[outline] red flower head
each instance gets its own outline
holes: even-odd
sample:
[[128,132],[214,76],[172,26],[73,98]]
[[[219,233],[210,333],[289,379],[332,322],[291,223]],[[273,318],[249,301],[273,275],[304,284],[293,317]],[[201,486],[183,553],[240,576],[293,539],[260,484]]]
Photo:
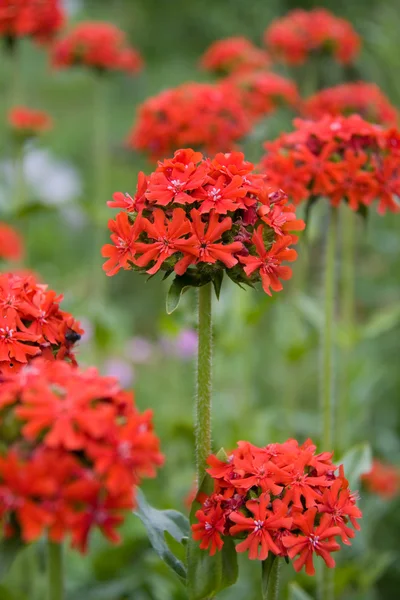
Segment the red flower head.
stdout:
[[47,286],[37,283],[32,275],[21,276],[11,273],[1,273],[0,278],[0,374],[9,371],[18,371],[35,356],[42,354],[48,359],[68,359],[75,364],[75,357],[72,351],[73,346],[80,338],[83,332],[78,324],[69,313],[61,310],[59,306],[62,296],[57,296],[55,292],[47,289]]
[[26,139],[38,136],[52,128],[53,122],[50,116],[46,112],[35,110],[22,106],[18,106],[11,109],[8,115],[8,123],[15,135],[23,139]]
[[387,499],[391,499],[397,496],[400,490],[400,469],[393,465],[384,463],[377,459],[376,458],[373,462],[371,471],[362,476],[362,480],[365,486],[372,492],[377,494],[383,498]]
[[21,259],[24,253],[24,247],[23,242],[18,232],[6,223],[0,222],[0,259],[11,260],[17,260]]
[[247,72],[259,69],[265,69],[269,67],[271,62],[267,52],[257,47],[249,40],[243,37],[231,37],[214,42],[206,51],[201,59],[200,64],[203,69],[223,75],[228,75],[232,73],[239,73]]
[[252,285],[261,280],[266,293],[282,290],[281,279],[290,279],[291,269],[281,263],[296,260],[297,252],[289,247],[298,240],[293,233],[304,228],[304,221],[298,220],[283,190],[275,191],[265,184],[264,176],[255,174],[253,165],[245,160],[241,152],[219,153],[212,159],[205,159],[200,152],[186,149],[175,152],[174,158],[159,162],[155,171],[147,178],[143,173],[139,174],[138,188],[134,198],[118,192],[108,205],[124,209],[109,223],[112,243],[103,247],[103,256],[109,258],[103,267],[108,275],[114,275],[120,268],[144,271],[152,275],[162,269],[167,276],[173,272],[179,277],[184,277],[185,286],[199,286],[221,278],[224,271],[235,283]]
[[47,529],[52,540],[59,542],[70,533],[72,537],[72,544],[82,552],[86,550],[91,531],[97,526],[112,542],[120,541],[116,529],[124,520],[125,512],[133,508],[135,503],[134,490],[144,477],[154,477],[157,469],[163,462],[158,439],[153,431],[151,411],[140,413],[135,406],[132,394],[122,391],[114,378],[100,377],[94,368],[82,372],[65,361],[53,363],[41,358],[16,373],[5,375],[0,390],[0,430],[7,449],[0,459],[0,522],[6,536],[19,535],[26,542],[35,540]]
[[353,113],[357,113],[366,120],[374,123],[395,126],[398,120],[398,113],[395,107],[389,101],[377,85],[360,81],[361,82],[341,84],[331,88],[324,89],[310,97],[304,102],[302,112],[306,118],[319,119],[328,114],[335,117],[340,115],[347,116]]
[[141,56],[136,50],[128,46],[124,33],[115,25],[105,22],[82,22],[77,25],[63,38],[55,43],[52,52],[52,61],[54,66],[61,69],[77,65],[83,65],[101,72],[110,71],[124,71],[128,73],[136,73],[141,70],[143,63]]
[[274,112],[279,106],[286,105],[292,108],[296,108],[300,101],[300,99],[296,85],[293,81],[271,72],[254,71],[246,73],[234,74],[228,79],[237,86],[242,96],[244,107],[252,119],[262,118]]
[[360,206],[369,206],[376,201],[378,214],[384,214],[386,210],[399,213],[400,207],[398,197],[400,193],[400,159],[399,132],[368,123],[356,114],[349,117],[335,117],[327,116],[319,121],[303,121],[299,119],[294,120],[295,129],[293,133],[281,135],[277,140],[265,144],[266,153],[261,162],[261,167],[271,185],[283,188],[295,204],[320,196],[327,197],[335,207],[342,201],[347,202],[351,209],[357,211]]
[[247,552],[250,559],[265,560],[270,554],[281,557],[296,559],[293,564],[296,571],[300,571],[304,565],[308,575],[314,575],[313,554],[321,556],[329,568],[335,566],[331,553],[340,550],[339,539],[348,544],[355,533],[350,524],[359,529],[357,521],[362,515],[355,503],[355,495],[349,491],[342,467],[338,470],[332,463],[332,453],[316,454],[316,448],[309,439],[301,446],[293,439],[281,444],[270,444],[261,448],[244,441],[238,443],[238,447],[224,461],[213,455],[208,458],[208,473],[214,481],[214,492],[210,495],[198,494],[197,501],[202,506],[195,514],[199,522],[192,525],[193,538],[201,542],[199,547],[214,554],[223,547],[225,536],[240,541],[236,546],[237,552]]
[[317,52],[332,54],[338,62],[344,64],[351,63],[358,54],[360,47],[360,38],[348,21],[337,17],[325,9],[317,8],[309,11],[298,9],[289,12],[285,17],[275,20],[265,31],[265,43],[273,57],[290,64],[302,64],[308,59],[310,54]]
[[11,46],[15,40],[22,37],[31,37],[40,42],[46,42],[51,40],[63,26],[65,20],[65,16],[61,0],[1,0],[0,5],[0,35],[6,38]]
[[166,90],[144,102],[138,109],[137,122],[128,135],[127,146],[132,149],[146,152],[150,157],[156,159],[173,152],[181,147],[190,146],[211,154],[220,150],[228,151],[250,131],[251,123],[243,107],[241,96],[235,85],[230,82],[224,82],[217,84],[195,83],[186,83],[174,88]]

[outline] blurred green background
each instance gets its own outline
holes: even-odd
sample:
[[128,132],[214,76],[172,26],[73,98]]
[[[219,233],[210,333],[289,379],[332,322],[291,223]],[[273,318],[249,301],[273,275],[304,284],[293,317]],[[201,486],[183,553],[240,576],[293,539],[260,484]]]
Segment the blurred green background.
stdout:
[[[143,489],[156,507],[186,510],[184,501],[193,483],[193,419],[195,327],[195,293],[187,293],[178,311],[168,318],[164,310],[166,285],[157,277],[148,282],[137,274],[123,272],[110,279],[101,273],[100,247],[97,263],[93,266],[92,204],[94,181],[92,169],[92,133],[95,84],[91,75],[80,68],[57,73],[50,68],[45,50],[23,41],[23,104],[48,111],[55,119],[55,128],[29,150],[26,162],[27,206],[17,215],[13,214],[10,185],[10,155],[12,151],[2,117],[0,172],[0,218],[14,223],[24,236],[28,247],[26,265],[65,297],[64,306],[80,318],[87,333],[80,345],[79,358],[82,365],[94,363],[105,373],[118,375],[123,383],[135,388],[138,407],[154,409],[156,427],[167,460],[156,481],[146,482]],[[147,65],[139,77],[108,76],[108,145],[112,163],[104,195],[104,243],[107,239],[106,222],[115,213],[105,205],[114,190],[134,192],[138,170],[151,170],[150,162],[124,149],[123,140],[134,120],[136,105],[150,95],[187,80],[206,80],[197,67],[199,56],[214,39],[243,34],[260,45],[263,32],[272,19],[296,7],[323,6],[350,20],[363,38],[363,49],[355,68],[357,77],[378,83],[396,107],[400,102],[400,81],[398,75],[400,18],[398,0],[360,0],[312,2],[249,0],[79,0],[66,2],[71,20],[98,19],[111,21],[122,27],[143,55]],[[241,438],[260,445],[293,437],[303,440],[318,435],[317,393],[319,372],[318,335],[321,313],[320,301],[321,251],[325,223],[322,209],[310,224],[309,275],[305,289],[298,289],[295,279],[271,299],[253,291],[244,292],[225,281],[220,301],[215,303],[215,363],[213,446],[230,448]],[[399,421],[400,247],[399,222],[392,214],[381,217],[371,214],[367,222],[358,223],[357,236],[357,343],[352,354],[352,404],[348,422],[353,444],[370,441],[374,455],[397,465],[400,461]],[[124,527],[124,545],[113,549],[96,536],[87,557],[69,553],[67,564],[68,600],[184,600],[185,590],[151,550],[139,519],[130,515]],[[344,600],[384,600],[396,597],[400,584],[398,553],[400,515],[398,499],[389,503],[362,491],[361,506],[365,514],[361,531],[352,547],[337,554],[336,596]],[[18,560],[0,590],[0,600],[42,600],[44,596],[44,557],[30,549]],[[242,559],[240,582],[219,597],[234,600],[259,598],[259,566]],[[252,159],[260,157],[262,135],[272,136],[290,127],[290,115],[281,110],[246,144]],[[5,115],[11,69],[3,52],[0,67],[0,97]],[[344,75],[327,61],[326,82],[338,83]],[[315,598],[315,581],[302,574],[295,579]],[[337,330],[338,353],[350,343],[349,333]],[[92,289],[93,276],[104,286],[103,301]],[[284,581],[294,581],[294,572],[290,566],[284,568]],[[281,596],[302,599],[285,585]]]

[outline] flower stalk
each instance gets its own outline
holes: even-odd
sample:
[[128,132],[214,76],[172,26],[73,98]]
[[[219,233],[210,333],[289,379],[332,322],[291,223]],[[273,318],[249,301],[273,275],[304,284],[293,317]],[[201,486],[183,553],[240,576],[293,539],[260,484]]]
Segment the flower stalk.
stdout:
[[25,157],[24,145],[22,142],[18,142],[15,152],[14,165],[14,177],[13,184],[14,188],[13,193],[14,197],[13,208],[14,212],[16,213],[24,207],[25,201],[25,186],[24,163],[24,155]]
[[64,594],[63,567],[63,549],[61,543],[55,543],[49,540],[48,539],[47,554],[48,586],[48,600],[63,600]]
[[281,560],[273,554],[271,552],[267,559],[262,562],[262,596],[263,600],[278,600],[279,596],[279,583]]
[[209,283],[199,288],[198,295],[198,352],[197,375],[196,402],[196,424],[195,428],[196,450],[196,459],[197,479],[199,486],[203,477],[206,466],[207,457],[211,454],[211,406],[212,384],[212,285]]

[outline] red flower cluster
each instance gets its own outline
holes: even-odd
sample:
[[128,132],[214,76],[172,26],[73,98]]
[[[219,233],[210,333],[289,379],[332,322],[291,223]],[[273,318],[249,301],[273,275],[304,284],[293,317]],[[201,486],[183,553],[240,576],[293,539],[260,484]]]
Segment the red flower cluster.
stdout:
[[66,362],[53,363],[39,358],[16,374],[5,376],[0,387],[0,430],[8,448],[0,458],[0,519],[6,537],[18,535],[26,542],[35,541],[46,529],[51,540],[58,542],[71,533],[73,547],[85,552],[91,530],[97,527],[114,543],[120,540],[115,528],[124,521],[124,512],[134,507],[134,486],[138,485],[143,477],[155,477],[157,467],[164,462],[159,450],[159,440],[153,432],[151,411],[139,412],[134,403],[132,394],[121,390],[115,379],[100,377],[94,368],[82,372]]
[[393,129],[385,129],[367,122],[357,115],[346,117],[326,117],[317,122],[298,119],[294,121],[295,132],[281,135],[276,141],[265,143],[266,153],[261,162],[261,166],[270,184],[285,189],[289,197],[296,205],[313,197],[324,196],[336,207],[342,200],[347,201],[351,209],[358,210],[361,205],[370,206],[374,201],[378,201],[378,214],[384,214],[386,210],[398,212],[400,208],[397,198],[400,194],[400,132]]
[[20,137],[26,139],[37,136],[52,128],[53,122],[50,116],[46,112],[35,110],[22,106],[18,106],[11,109],[8,114],[8,122],[14,132]]
[[310,54],[316,52],[332,54],[339,63],[346,64],[352,62],[360,50],[360,38],[348,21],[337,17],[325,9],[317,8],[309,11],[297,9],[290,12],[284,17],[276,20],[265,30],[265,43],[273,56],[290,64],[295,65],[305,63]]
[[249,40],[244,37],[231,37],[214,42],[207,50],[201,58],[200,64],[203,69],[223,75],[228,75],[232,73],[241,73],[255,70],[268,68],[271,62],[267,52],[257,47]]
[[306,574],[314,575],[313,554],[321,556],[329,568],[336,565],[330,553],[340,550],[336,537],[348,546],[355,533],[349,526],[359,529],[357,521],[362,515],[356,504],[356,495],[349,490],[342,466],[335,475],[337,468],[332,463],[332,452],[315,453],[316,447],[309,439],[300,447],[296,440],[291,439],[282,444],[270,444],[261,448],[244,441],[238,443],[237,447],[224,462],[212,454],[208,460],[208,472],[214,481],[214,491],[209,497],[200,492],[196,500],[203,505],[196,513],[197,523],[192,526],[193,539],[201,541],[200,548],[209,551],[211,555],[222,548],[226,535],[241,541],[236,547],[237,552],[249,551],[249,559],[265,560],[270,552],[278,557],[298,558],[292,563],[297,572],[305,566]]
[[181,147],[191,146],[211,154],[218,151],[229,151],[239,139],[243,138],[250,130],[251,124],[243,108],[240,93],[232,83],[225,82],[218,84],[194,83],[186,83],[174,88],[166,90],[157,95],[146,100],[139,108],[136,124],[128,135],[127,144],[131,149],[143,151],[155,159],[159,158],[173,152]]
[[397,496],[400,490],[400,469],[393,465],[384,463],[377,459],[376,458],[373,462],[371,471],[362,476],[362,480],[366,487],[372,492],[377,494],[386,499],[391,499]]
[[307,99],[303,105],[303,114],[308,118],[319,119],[326,115],[338,116],[341,115],[347,116],[353,113],[357,113],[366,120],[374,123],[390,125],[396,125],[398,118],[398,113],[396,109],[389,101],[376,84],[361,82],[341,84],[331,88],[323,89]]
[[66,68],[77,65],[83,65],[101,72],[108,71],[124,71],[130,73],[135,73],[141,70],[143,63],[142,59],[138,51],[128,46],[125,35],[117,26],[106,22],[81,22],[62,39],[54,44],[52,58],[53,65],[57,68]]
[[9,39],[11,43],[17,38],[30,36],[40,42],[45,42],[51,40],[64,24],[65,17],[61,0],[1,0],[0,5],[0,35]]
[[271,72],[254,71],[252,72],[232,75],[229,79],[240,91],[244,107],[252,121],[264,117],[270,114],[280,106],[284,104],[296,109],[299,104],[300,99],[296,84],[291,80]]
[[280,263],[295,260],[298,254],[289,246],[298,239],[290,233],[304,228],[304,221],[297,220],[292,206],[287,203],[287,198],[282,190],[275,192],[265,185],[263,176],[254,174],[252,164],[244,160],[243,153],[218,153],[213,159],[204,159],[201,153],[186,149],[177,151],[172,159],[163,160],[148,178],[141,172],[135,197],[117,192],[109,206],[124,209],[114,220],[109,221],[112,243],[103,247],[103,255],[109,259],[103,266],[108,275],[114,275],[120,268],[142,270],[152,275],[161,269],[187,278],[188,282],[194,280],[198,286],[211,281],[224,270],[233,281],[250,285],[261,280],[266,294],[283,289],[280,279],[290,279],[292,270]]
[[55,292],[47,289],[47,286],[37,283],[32,275],[22,276],[11,273],[0,273],[0,374],[12,371],[18,371],[35,356],[42,355],[49,360],[56,359],[67,359],[75,364],[75,358],[72,349],[75,342],[79,340],[82,333],[78,322],[68,313],[61,310],[59,306],[62,296],[57,296]]
[[24,251],[24,247],[23,242],[18,232],[14,230],[11,226],[3,222],[0,222],[0,259],[13,260],[18,260],[23,257]]

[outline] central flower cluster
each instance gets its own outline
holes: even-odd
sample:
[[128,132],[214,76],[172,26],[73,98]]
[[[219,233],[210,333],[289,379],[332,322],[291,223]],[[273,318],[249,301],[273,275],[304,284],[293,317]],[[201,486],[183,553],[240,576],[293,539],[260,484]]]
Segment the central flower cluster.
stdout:
[[282,266],[282,261],[294,261],[298,254],[290,246],[298,240],[291,232],[305,228],[303,221],[297,219],[293,209],[282,190],[274,191],[265,183],[264,176],[254,173],[254,166],[245,160],[242,153],[217,154],[213,159],[204,159],[202,154],[189,149],[176,151],[174,158],[159,162],[157,169],[148,178],[141,172],[135,198],[117,192],[109,206],[125,209],[109,222],[112,243],[103,247],[103,256],[110,258],[103,266],[108,275],[114,275],[120,268],[142,270],[152,275],[161,269],[169,273],[191,276],[198,286],[212,281],[223,269],[234,282],[251,285],[261,280],[266,294],[283,289],[280,279],[288,279],[291,275],[290,267]]
[[337,468],[332,463],[332,453],[326,452],[315,454],[316,448],[309,439],[301,446],[293,439],[281,444],[270,444],[261,448],[244,441],[238,443],[238,448],[224,461],[213,455],[209,457],[207,471],[214,481],[214,492],[208,496],[200,492],[196,499],[203,507],[195,513],[198,523],[192,525],[193,539],[201,541],[200,548],[208,551],[212,555],[222,548],[226,535],[240,541],[235,548],[239,552],[249,551],[249,559],[265,560],[270,552],[276,556],[294,558],[299,555],[292,565],[298,571],[304,567],[309,575],[314,575],[313,554],[321,556],[329,568],[336,565],[330,553],[340,550],[336,537],[348,546],[355,533],[349,524],[359,529],[357,521],[362,515],[356,504],[356,496],[350,491],[342,469],[336,475]]
[[45,530],[53,541],[59,542],[67,535],[72,535],[72,545],[85,552],[90,533],[97,525],[112,542],[120,541],[115,528],[123,522],[126,511],[133,508],[135,503],[134,489],[144,477],[155,477],[157,467],[164,462],[159,450],[159,440],[153,432],[151,411],[139,412],[134,403],[132,394],[121,390],[115,379],[100,377],[94,368],[82,372],[66,362],[51,363],[41,358],[34,361],[16,374],[4,376],[0,388],[0,430],[3,447],[0,459],[0,522],[6,537],[18,535],[26,542],[35,541]]

